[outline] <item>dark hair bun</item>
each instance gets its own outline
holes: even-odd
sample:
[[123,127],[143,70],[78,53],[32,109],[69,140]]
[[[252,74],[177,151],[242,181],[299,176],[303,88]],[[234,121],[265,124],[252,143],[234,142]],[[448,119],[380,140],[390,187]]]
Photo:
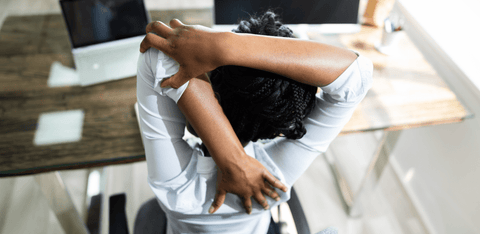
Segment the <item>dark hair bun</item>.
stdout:
[[[298,139],[304,136],[306,132],[303,121],[313,108],[315,104],[315,95],[317,87],[297,82],[277,74],[250,68],[237,66],[223,66],[212,71],[211,78],[213,89],[218,94],[220,103],[226,115],[240,140],[244,142],[255,141],[259,139],[272,139],[278,136],[284,136],[290,139]],[[233,32],[240,33],[248,33],[273,36],[293,37],[291,29],[282,24],[275,13],[269,11],[258,17],[252,17],[248,20],[242,20]]]
[[238,28],[233,30],[233,32],[238,33],[249,33],[254,34],[274,36],[287,37],[293,37],[293,33],[291,29],[284,25],[278,20],[278,16],[274,13],[270,11],[267,11],[261,16],[257,18],[253,17],[248,20],[242,20],[239,24]]

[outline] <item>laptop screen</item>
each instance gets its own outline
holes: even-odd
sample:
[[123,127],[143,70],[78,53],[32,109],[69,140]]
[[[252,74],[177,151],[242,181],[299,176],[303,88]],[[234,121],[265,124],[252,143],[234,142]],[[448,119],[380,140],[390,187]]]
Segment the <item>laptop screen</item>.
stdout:
[[145,35],[145,28],[148,23],[148,19],[143,0],[63,0],[60,2],[62,11],[70,36],[73,48],[77,48],[90,45],[143,35]]

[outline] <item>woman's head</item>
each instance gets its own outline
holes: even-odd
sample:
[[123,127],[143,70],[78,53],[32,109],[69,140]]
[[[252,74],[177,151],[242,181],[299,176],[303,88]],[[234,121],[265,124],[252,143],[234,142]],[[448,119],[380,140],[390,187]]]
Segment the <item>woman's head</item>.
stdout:
[[[259,139],[271,139],[281,135],[291,139],[301,138],[306,132],[302,120],[308,115],[315,105],[315,95],[317,88],[312,86],[300,83],[276,74],[250,68],[235,66],[223,66],[211,71],[211,80],[214,92],[218,95],[220,104],[240,140],[244,142],[255,141]],[[247,33],[274,36],[293,37],[291,30],[280,22],[274,12],[267,12],[259,17],[252,17],[248,20],[242,20],[234,33]]]

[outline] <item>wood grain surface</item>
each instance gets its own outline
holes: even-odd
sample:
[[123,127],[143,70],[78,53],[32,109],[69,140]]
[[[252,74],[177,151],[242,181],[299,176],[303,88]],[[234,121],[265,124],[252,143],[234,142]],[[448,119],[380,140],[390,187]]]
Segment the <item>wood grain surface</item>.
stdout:
[[[138,126],[133,106],[136,101],[136,81],[135,77],[85,87],[75,86],[70,87],[48,88],[47,82],[51,65],[55,60],[69,67],[74,67],[67,30],[61,15],[39,15],[35,16],[12,16],[7,18],[0,32],[0,177],[35,173],[63,169],[71,169],[137,161],[145,159]],[[381,39],[381,30],[364,27],[360,33],[338,36],[309,33],[312,39],[347,47],[356,50],[374,62],[374,86],[344,129],[342,134],[382,129],[393,130],[436,124],[457,122],[471,116],[406,37],[402,40],[400,53],[394,56],[386,56],[377,52],[372,46]],[[82,109],[85,115],[81,142],[41,146],[34,146],[33,139],[37,126],[38,118],[41,113],[67,110]],[[168,23],[170,19],[177,18],[188,24],[212,25],[212,9],[150,12],[152,20],[161,20]]]
[[440,124],[459,122],[473,116],[461,103],[456,96],[426,60],[404,32],[400,32],[397,52],[388,56],[380,53],[374,48],[375,44],[381,42],[382,30],[365,26],[360,33],[340,35],[338,40],[343,46],[356,51],[370,59],[374,66],[374,85],[354,113],[352,118],[342,131],[343,134],[381,129],[386,130],[395,130]]

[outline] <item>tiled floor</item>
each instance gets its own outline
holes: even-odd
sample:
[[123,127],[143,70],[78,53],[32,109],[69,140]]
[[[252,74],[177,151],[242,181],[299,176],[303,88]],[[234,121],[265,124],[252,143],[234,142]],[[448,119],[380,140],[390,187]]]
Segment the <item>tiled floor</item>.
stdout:
[[[334,226],[339,229],[339,233],[354,234],[419,234],[428,233],[392,167],[388,165],[378,185],[370,192],[364,195],[361,200],[363,215],[357,218],[348,217],[344,211],[334,179],[324,156],[319,156],[295,185],[301,199],[312,233],[315,233],[329,226]],[[20,176],[22,177],[0,179],[0,234],[44,233],[65,233],[62,229],[35,181],[33,176]],[[127,215],[131,234],[132,232],[134,217],[139,206],[153,195],[147,184],[146,166],[145,162],[107,167],[104,171],[104,195],[109,195],[125,191],[127,195]],[[359,184],[359,179],[364,171],[376,144],[376,135],[371,133],[338,137],[330,147],[328,155],[335,155],[336,160],[342,165],[342,170],[347,172],[346,179],[354,187]],[[8,14],[40,14],[56,12],[60,12],[57,0],[43,0],[39,1],[19,0],[2,0],[0,4],[0,26]],[[87,176],[90,170],[61,171],[62,177],[78,211],[84,218],[86,211],[86,202]],[[149,9],[154,9],[184,7],[211,7],[214,2],[210,0],[184,0],[175,5],[170,1],[158,1],[148,0],[146,4]],[[108,219],[105,210],[102,216],[105,224]],[[107,225],[103,225],[102,233],[108,233]]]

